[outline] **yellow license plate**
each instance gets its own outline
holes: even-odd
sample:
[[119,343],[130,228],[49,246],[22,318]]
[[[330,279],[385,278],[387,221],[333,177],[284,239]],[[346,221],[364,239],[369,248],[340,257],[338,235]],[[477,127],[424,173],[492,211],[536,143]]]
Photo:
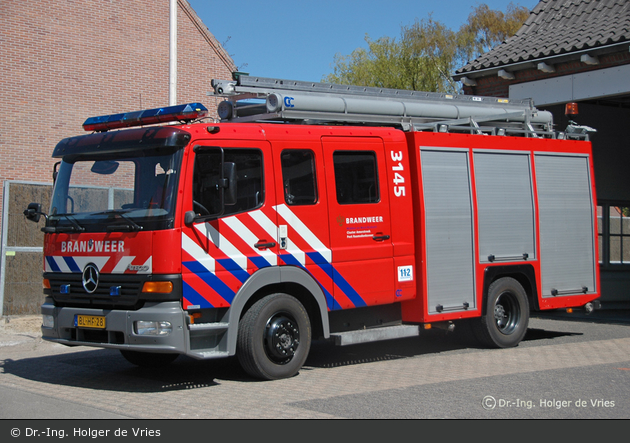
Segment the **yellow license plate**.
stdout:
[[106,325],[106,317],[100,316],[80,315],[76,316],[75,324],[77,327],[84,328],[88,328],[105,329]]

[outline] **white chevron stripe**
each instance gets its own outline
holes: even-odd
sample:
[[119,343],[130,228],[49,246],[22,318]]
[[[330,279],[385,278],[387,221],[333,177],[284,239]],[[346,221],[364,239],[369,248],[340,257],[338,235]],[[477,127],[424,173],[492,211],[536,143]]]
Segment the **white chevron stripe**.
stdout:
[[[280,214],[292,229],[294,233],[303,238],[312,249],[318,252],[330,263],[332,253],[317,237],[285,204],[273,207]],[[242,269],[247,270],[247,257],[209,223],[195,225],[196,229]],[[252,251],[264,258],[272,265],[277,265],[277,255],[270,250],[262,251],[258,250],[252,246],[260,240],[247,226],[238,216],[231,216],[221,220],[251,247],[246,253],[250,255]],[[183,234],[182,248],[211,272],[215,272],[215,260],[191,238]],[[273,240],[278,241],[278,228],[275,222],[261,211],[257,210],[246,214],[266,232]],[[297,247],[289,237],[286,252],[290,254],[302,265],[306,266],[306,253]]]
[[145,263],[142,265],[146,267],[146,270],[144,271],[138,271],[138,274],[148,274],[152,273],[152,256],[149,256],[149,257]]
[[[106,256],[74,256],[72,257],[80,271],[82,271],[88,263],[94,263],[100,271],[102,269],[110,258]],[[54,261],[62,273],[72,273],[63,256],[50,256]],[[47,260],[45,260],[45,272],[53,272]]]
[[210,272],[215,273],[215,260],[211,256],[207,254],[205,250],[198,245],[194,240],[190,239],[187,235],[183,234],[182,237],[182,249],[190,255]]
[[247,268],[247,257],[243,254],[231,243],[222,235],[209,223],[195,225],[195,228],[208,239],[213,242],[216,246],[238,265],[241,269],[246,270]]
[[90,263],[94,263],[98,268],[100,272],[111,257],[107,256],[99,256],[87,257],[79,256],[77,257],[73,257],[77,265],[82,272],[86,265]]
[[250,213],[249,214],[254,221],[256,221],[273,239],[278,240],[278,230],[275,222],[268,218],[262,211],[258,210]]
[[[234,232],[250,246],[250,250],[264,258],[273,266],[277,265],[277,256],[271,250],[259,250],[252,246],[258,242],[258,237],[251,232],[237,217],[233,216],[234,217],[229,217],[223,220]],[[269,240],[275,240],[274,236]]]
[[[284,204],[282,204],[274,207],[281,217],[285,219],[291,228],[301,237],[307,242],[312,249],[320,253],[329,264],[332,260],[332,255],[331,250],[327,248],[311,230]],[[287,250],[292,251],[293,246],[293,242],[290,242]]]
[[112,271],[112,273],[124,273],[129,265],[130,264],[132,263],[135,258],[135,256],[124,256],[116,265]]
[[[50,257],[52,258],[62,273],[68,273],[72,272],[66,263],[63,257],[59,256],[54,256]],[[46,271],[48,272],[52,272],[47,262],[47,267]]]

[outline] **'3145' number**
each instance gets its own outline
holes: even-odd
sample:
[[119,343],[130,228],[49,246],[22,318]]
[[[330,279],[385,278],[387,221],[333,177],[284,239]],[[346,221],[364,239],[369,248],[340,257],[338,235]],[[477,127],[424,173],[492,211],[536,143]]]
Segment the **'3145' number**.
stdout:
[[399,162],[391,167],[394,174],[393,178],[394,190],[394,195],[397,197],[401,197],[406,195],[405,180],[404,176],[402,174],[404,171],[404,167],[402,162],[403,158],[403,152],[401,151],[395,152],[391,150],[391,158],[393,162]]

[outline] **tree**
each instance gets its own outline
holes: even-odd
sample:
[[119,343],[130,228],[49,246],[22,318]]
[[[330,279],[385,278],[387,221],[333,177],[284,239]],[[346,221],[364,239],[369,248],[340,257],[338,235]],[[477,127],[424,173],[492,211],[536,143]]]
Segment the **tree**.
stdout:
[[431,14],[427,19],[417,20],[411,25],[402,27],[400,39],[385,37],[373,40],[366,34],[365,39],[368,48],[358,48],[347,56],[336,54],[333,65],[333,72],[322,80],[331,83],[440,92],[458,92],[459,87],[451,78],[452,72],[472,58],[478,56],[515,33],[529,15],[528,9],[510,4],[505,12],[491,10],[487,5],[483,4],[474,8],[467,21],[456,33],[443,24],[432,19]]
[[355,49],[349,56],[335,55],[334,72],[328,76],[324,80],[330,83],[347,84],[388,88],[433,91],[449,91],[454,88],[449,73],[453,70],[456,51],[456,34],[430,17],[421,21],[416,20],[413,25],[402,28],[400,39],[385,37],[373,41],[367,34],[365,40],[368,47]]
[[505,13],[500,11],[490,9],[486,4],[482,4],[474,8],[467,21],[459,30],[460,46],[461,53],[466,62],[477,57],[493,48],[515,34],[529,16],[529,12],[526,7],[517,6],[511,3],[507,7]]

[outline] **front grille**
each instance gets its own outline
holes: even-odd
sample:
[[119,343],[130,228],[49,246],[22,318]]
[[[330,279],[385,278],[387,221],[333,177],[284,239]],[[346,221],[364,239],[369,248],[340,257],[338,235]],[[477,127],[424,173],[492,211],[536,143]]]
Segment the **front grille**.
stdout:
[[[78,307],[86,307],[102,309],[139,309],[144,303],[140,296],[146,277],[135,275],[115,275],[101,274],[96,292],[90,294],[83,287],[81,273],[65,274],[46,274],[45,276],[50,282],[51,287],[50,294],[54,300],[56,306],[63,307],[69,306]],[[120,287],[120,295],[110,295],[111,287]],[[62,293],[62,288],[67,288],[66,292]]]
[[107,344],[125,344],[125,333],[118,331],[96,330],[82,329],[77,328],[69,330],[71,339],[69,340],[74,341]]

